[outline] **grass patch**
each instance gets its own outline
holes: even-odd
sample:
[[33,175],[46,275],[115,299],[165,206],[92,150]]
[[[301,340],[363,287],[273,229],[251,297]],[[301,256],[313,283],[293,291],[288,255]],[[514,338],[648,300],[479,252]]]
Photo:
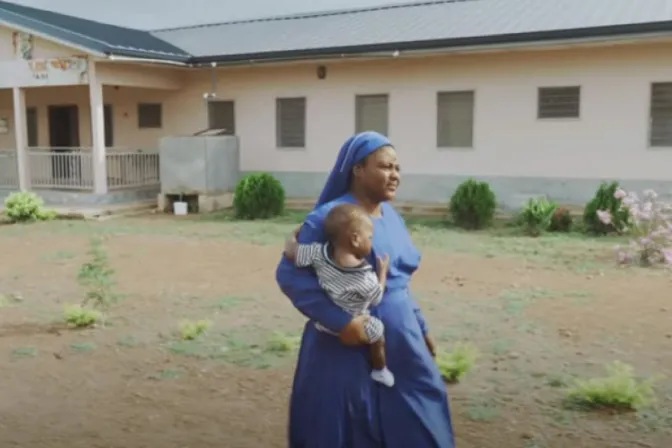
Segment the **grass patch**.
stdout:
[[228,311],[239,306],[241,304],[241,300],[239,298],[231,296],[224,296],[218,300],[214,306],[217,310],[224,311]]
[[189,321],[185,321],[179,324],[179,335],[181,340],[186,341],[191,341],[195,340],[199,338],[206,333],[208,329],[212,326],[212,322],[208,320],[200,320],[195,322]]
[[586,410],[604,410],[620,412],[627,411],[635,411],[643,407],[651,405],[655,402],[654,379],[641,380],[636,377],[632,366],[617,361],[606,367],[608,376],[583,380],[576,380],[574,384],[567,392],[566,405],[572,408]]
[[20,296],[12,294],[0,294],[0,308],[10,307],[18,304],[22,302],[22,298]]
[[12,358],[17,359],[21,359],[32,358],[37,356],[38,350],[34,347],[21,347],[12,351]]
[[140,344],[138,340],[133,336],[127,336],[122,338],[117,341],[117,345],[120,347],[127,348],[132,348],[136,347]]
[[158,381],[169,380],[177,379],[183,376],[184,373],[178,369],[164,369],[159,372],[148,377],[149,379]]
[[257,369],[266,369],[277,366],[284,360],[295,353],[299,344],[299,338],[285,333],[273,333],[267,338],[263,339],[259,337],[258,333],[242,332],[233,333],[229,332],[224,332],[207,338],[195,340],[182,340],[172,342],[168,349],[174,354],[202,359],[213,360],[241,367]]
[[439,353],[436,360],[443,379],[448,383],[452,384],[461,381],[474,367],[478,356],[478,352],[476,348],[469,344],[460,343],[456,343],[452,351]]
[[464,414],[469,420],[476,422],[490,422],[500,417],[500,412],[498,406],[493,402],[488,401],[484,399],[479,399],[468,406]]
[[90,327],[99,322],[102,317],[102,313],[100,311],[84,307],[80,305],[69,305],[65,307],[63,317],[66,324],[71,327],[76,328],[83,328]]
[[72,351],[82,353],[86,353],[94,351],[97,347],[97,345],[93,342],[82,342],[80,343],[74,343],[70,345],[71,352]]

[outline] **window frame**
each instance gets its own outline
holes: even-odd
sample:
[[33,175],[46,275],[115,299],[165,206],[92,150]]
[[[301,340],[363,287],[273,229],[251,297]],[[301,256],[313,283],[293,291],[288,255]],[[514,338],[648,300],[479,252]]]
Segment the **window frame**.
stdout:
[[[305,150],[307,142],[307,113],[308,101],[306,96],[284,96],[282,97],[277,97],[275,101],[275,122],[276,134],[275,138],[276,148],[282,150]],[[283,141],[284,131],[283,122],[284,124],[283,111],[283,103],[288,101],[295,101],[302,104],[302,110],[301,137],[301,141],[295,144],[286,144],[289,142]]]
[[[475,148],[475,130],[476,108],[476,89],[461,89],[459,90],[446,90],[438,91],[435,96],[436,102],[436,145],[439,150],[471,150]],[[441,98],[450,95],[463,95],[467,94],[471,96],[471,140],[469,145],[462,146],[460,145],[446,145],[442,144],[442,130],[441,125],[442,121],[440,116],[441,106]]]
[[[163,129],[163,104],[159,102],[141,102],[137,104],[137,125],[138,129]],[[143,108],[158,108],[158,123],[153,123],[151,119],[148,124],[146,116],[143,121]]]
[[[581,118],[582,100],[582,87],[579,85],[568,85],[556,86],[542,86],[537,88],[537,120],[545,121],[554,120],[577,120]],[[544,92],[547,95],[557,94],[562,91],[568,91],[566,90],[576,91],[576,114],[554,115],[548,113],[548,111],[544,111],[544,107],[549,107],[549,105],[544,103],[543,99],[549,100],[549,98],[544,98]]]

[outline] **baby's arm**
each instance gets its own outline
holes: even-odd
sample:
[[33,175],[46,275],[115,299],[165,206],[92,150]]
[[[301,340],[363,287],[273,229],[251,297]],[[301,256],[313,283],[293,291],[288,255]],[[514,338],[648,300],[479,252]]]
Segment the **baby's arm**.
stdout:
[[377,306],[381,301],[384,293],[386,278],[386,276],[381,280],[372,273],[366,276],[366,281],[364,282],[362,294],[365,298],[369,304],[369,306]]

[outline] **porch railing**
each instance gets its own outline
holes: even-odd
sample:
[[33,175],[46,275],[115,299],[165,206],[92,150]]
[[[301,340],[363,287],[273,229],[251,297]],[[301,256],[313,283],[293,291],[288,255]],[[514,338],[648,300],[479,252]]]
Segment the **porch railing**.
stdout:
[[[94,185],[93,174],[93,162],[91,148],[39,148],[35,147],[28,150],[28,158],[32,188],[88,191],[93,190]],[[152,150],[147,151],[141,150],[132,151],[125,148],[107,148],[106,160],[107,170],[107,186],[111,190],[133,189],[158,186],[160,182],[159,175],[159,153]],[[3,182],[3,168],[0,166],[0,186]]]
[[16,154],[16,150],[0,150],[0,188],[16,189],[19,185],[18,178],[18,170]]
[[115,190],[156,186],[160,185],[159,170],[159,154],[155,151],[125,151],[112,149],[106,154],[107,175],[108,189]]
[[86,190],[93,190],[93,174],[92,155],[90,151],[83,148],[30,148],[28,154],[31,187],[39,189]]

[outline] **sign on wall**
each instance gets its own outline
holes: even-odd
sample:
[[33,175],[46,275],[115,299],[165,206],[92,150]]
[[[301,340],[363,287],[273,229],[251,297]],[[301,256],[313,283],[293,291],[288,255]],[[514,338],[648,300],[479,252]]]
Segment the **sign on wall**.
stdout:
[[70,57],[68,58],[59,58],[27,61],[28,66],[34,79],[44,83],[43,85],[78,84],[87,84],[88,63],[87,59],[83,57]]

